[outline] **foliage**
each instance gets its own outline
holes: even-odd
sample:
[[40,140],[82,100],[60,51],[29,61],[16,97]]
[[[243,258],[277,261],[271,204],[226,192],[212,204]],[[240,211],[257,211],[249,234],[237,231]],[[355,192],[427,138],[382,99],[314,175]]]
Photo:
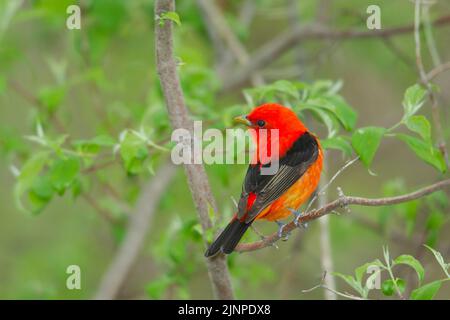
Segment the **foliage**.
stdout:
[[[443,283],[450,280],[448,270],[450,265],[445,263],[440,253],[431,247],[425,246],[432,252],[443,271],[446,277],[423,284],[425,276],[425,270],[421,263],[413,256],[404,254],[392,259],[390,257],[389,251],[387,247],[383,248],[384,263],[378,259],[367,263],[355,269],[355,276],[347,275],[338,272],[332,273],[343,280],[358,293],[361,298],[368,299],[371,290],[380,289],[383,295],[388,296],[396,295],[401,298],[405,298],[406,287],[413,284],[407,284],[405,279],[398,277],[394,275],[394,267],[405,265],[414,270],[417,275],[417,288],[411,288],[409,299],[416,300],[431,300],[437,293]],[[387,275],[387,279],[384,280],[379,288],[376,287],[376,280],[381,279],[382,275]],[[370,275],[363,282],[363,277],[366,273]]]
[[[351,191],[382,196],[395,196],[436,178],[430,168],[435,169],[439,178],[446,173],[445,159],[437,146],[436,126],[429,113],[430,91],[419,84],[408,86],[417,80],[416,69],[406,65],[381,41],[349,41],[338,47],[330,42],[311,44],[307,40],[295,54],[289,54],[259,71],[266,80],[264,85],[224,92],[223,87],[226,77],[220,72],[233,73],[242,67],[226,46],[215,44],[211,36],[211,27],[193,1],[177,1],[176,11],[154,16],[154,1],[90,0],[82,2],[82,30],[65,29],[66,7],[74,1],[63,0],[13,1],[0,0],[0,175],[3,181],[0,194],[4,222],[0,234],[2,256],[0,260],[0,298],[90,298],[107,266],[127,231],[126,226],[146,183],[152,179],[169,155],[171,131],[154,61],[154,25],[172,23],[175,36],[175,55],[186,102],[193,120],[204,120],[204,126],[223,130],[232,126],[232,118],[263,102],[279,102],[292,108],[319,137],[330,158],[328,173],[336,172],[343,158],[358,157],[367,169],[377,168],[378,177],[364,176],[353,170],[342,182]],[[203,234],[196,217],[186,180],[179,179],[172,183],[161,200],[142,256],[130,278],[129,291],[146,298],[210,298],[209,283],[204,266],[202,237],[209,241],[233,214],[234,206],[229,196],[238,197],[246,166],[212,166],[206,167],[222,217],[211,215],[215,227]],[[361,297],[370,298],[375,292],[366,286],[376,275],[363,279],[369,265],[379,265],[385,278],[382,286],[384,294],[394,296],[411,292],[410,299],[428,299],[448,289],[449,265],[436,249],[446,242],[449,204],[446,193],[438,192],[426,198],[398,205],[373,209],[374,221],[380,228],[379,236],[371,238],[366,229],[360,235],[355,225],[345,226],[346,215],[331,219],[334,255],[339,269],[355,265],[358,249],[368,256],[394,230],[405,236],[412,246],[420,235],[446,275],[442,280],[421,266],[424,261],[406,255],[370,262],[356,269],[352,275],[338,274]],[[313,225],[300,241],[289,241],[276,252],[271,248],[252,254],[232,254],[228,261],[238,298],[297,298],[298,283],[306,283],[317,275],[319,256],[316,244],[317,231]],[[243,10],[242,0],[221,3],[226,21],[253,58],[253,53],[285,28],[292,28],[284,15],[290,11],[285,2],[264,1],[254,5],[254,12]],[[364,0],[333,4],[333,21],[337,28],[359,28],[361,20],[357,13],[366,13]],[[383,27],[411,24],[408,3],[385,2],[383,12]],[[63,269],[71,263],[80,264],[86,279],[80,292],[67,291]],[[316,0],[299,2],[301,21],[313,21],[316,16]],[[392,40],[410,60],[414,58],[411,37],[406,35]],[[405,155],[378,152],[392,143],[395,151],[403,145],[411,151]],[[411,271],[419,283],[415,288],[402,273],[401,265]],[[414,155],[418,159],[401,180],[395,171],[410,164]],[[274,225],[261,225],[264,234],[274,231]],[[297,65],[302,71],[301,77],[282,70],[294,70]],[[245,241],[259,240],[251,230],[246,236]],[[351,247],[338,252],[345,244],[345,238],[351,239]],[[393,121],[391,110],[403,110]],[[242,19],[250,13],[255,19],[249,23]],[[224,57],[230,61],[221,66],[219,62]],[[438,34],[442,44],[447,37]]]

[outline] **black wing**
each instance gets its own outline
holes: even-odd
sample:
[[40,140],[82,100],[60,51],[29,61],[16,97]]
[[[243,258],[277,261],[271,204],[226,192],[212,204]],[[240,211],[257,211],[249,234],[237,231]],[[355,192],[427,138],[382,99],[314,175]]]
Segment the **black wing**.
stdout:
[[[246,175],[240,200],[238,206],[238,219],[247,214],[245,221],[248,222],[253,220],[257,215],[286,191],[304,174],[311,164],[313,164],[317,158],[319,153],[319,149],[316,138],[307,132],[297,139],[285,156],[280,159],[279,168],[276,174],[272,175],[261,175],[260,165],[250,165]],[[256,199],[247,213],[247,204],[248,198],[251,193],[256,194]],[[264,166],[270,166],[269,163]]]

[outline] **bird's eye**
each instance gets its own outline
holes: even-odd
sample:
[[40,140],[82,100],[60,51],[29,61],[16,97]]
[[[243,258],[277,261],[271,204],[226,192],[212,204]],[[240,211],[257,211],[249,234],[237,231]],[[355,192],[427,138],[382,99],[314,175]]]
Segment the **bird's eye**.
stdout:
[[265,125],[265,121],[263,120],[259,120],[258,119],[257,124],[259,127],[263,127]]

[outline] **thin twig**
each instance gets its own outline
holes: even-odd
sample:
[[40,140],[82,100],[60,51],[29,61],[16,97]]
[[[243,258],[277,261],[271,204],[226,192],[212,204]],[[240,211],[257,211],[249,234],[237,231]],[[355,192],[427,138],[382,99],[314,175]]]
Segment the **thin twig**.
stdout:
[[445,160],[447,166],[448,166],[448,162],[446,146],[444,135],[441,123],[441,120],[439,108],[437,104],[437,99],[433,91],[433,89],[427,77],[423,62],[421,50],[420,30],[421,18],[421,10],[422,6],[421,1],[423,0],[415,0],[415,8],[414,31],[415,49],[416,59],[416,63],[420,78],[422,82],[427,88],[431,103],[432,113],[433,122],[435,126],[438,139],[438,145],[441,152]]
[[103,218],[110,223],[113,224],[117,222],[117,220],[109,211],[102,208],[95,198],[88,193],[89,192],[85,192],[81,194],[82,198],[85,199],[88,204]]
[[428,82],[432,80],[442,73],[446,71],[450,70],[450,61],[445,63],[444,63],[436,67],[430,71],[428,73],[426,76],[426,81]]
[[302,290],[302,293],[308,293],[313,291],[319,288],[322,288],[336,295],[353,300],[368,300],[361,297],[357,297],[357,296],[346,293],[343,293],[333,289],[323,284],[319,284],[309,289]]
[[325,193],[325,192],[329,187],[336,179],[339,175],[343,173],[346,169],[352,165],[358,160],[359,160],[359,156],[358,156],[351,160],[350,160],[334,174],[332,178],[323,186],[320,187],[320,189],[309,202],[307,207],[306,207],[305,211],[309,211],[312,205],[317,199],[320,195]]

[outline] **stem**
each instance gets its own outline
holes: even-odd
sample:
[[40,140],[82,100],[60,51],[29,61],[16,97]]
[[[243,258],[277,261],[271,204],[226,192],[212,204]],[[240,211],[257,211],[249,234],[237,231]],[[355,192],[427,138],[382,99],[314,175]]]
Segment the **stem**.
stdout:
[[[334,277],[328,276],[327,277],[328,273],[334,269],[333,264],[331,244],[330,240],[329,219],[329,215],[322,218],[324,219],[320,219],[320,232],[321,262],[322,270],[326,272],[324,279],[324,283],[327,289],[331,289],[324,291],[326,301],[327,300],[338,300],[335,292],[336,286]],[[327,165],[326,156],[324,153],[324,159],[322,176],[320,181],[319,188],[322,190],[326,186],[327,176],[326,177]],[[327,202],[327,193],[321,192],[318,196],[318,201],[320,207],[324,206]]]

